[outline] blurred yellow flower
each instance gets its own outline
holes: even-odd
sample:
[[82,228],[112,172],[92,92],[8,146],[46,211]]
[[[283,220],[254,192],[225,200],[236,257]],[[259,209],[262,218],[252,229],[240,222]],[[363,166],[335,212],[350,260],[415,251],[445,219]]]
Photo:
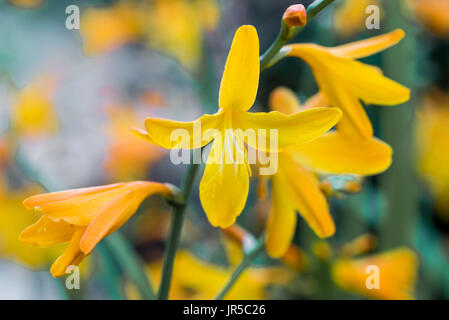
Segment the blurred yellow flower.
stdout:
[[381,4],[379,0],[344,0],[337,8],[333,17],[335,30],[341,35],[346,37],[358,32],[366,31],[366,19],[368,18],[368,14],[366,10],[368,6],[374,5],[381,9]]
[[[278,157],[279,165],[277,173],[271,177],[272,191],[272,206],[268,221],[266,243],[268,253],[273,257],[281,257],[289,247],[294,234],[296,223],[296,211],[303,217],[318,236],[322,238],[332,236],[336,230],[330,213],[325,194],[321,190],[319,181],[314,172],[322,172],[338,174],[348,174],[371,175],[379,173],[387,169],[391,163],[392,150],[387,144],[375,138],[363,140],[344,135],[337,131],[327,133],[310,142],[288,148],[279,152]],[[291,113],[301,110],[300,102],[292,92],[285,88],[277,88],[271,93],[269,102],[272,109]],[[307,103],[309,110],[314,110],[313,103]],[[314,102],[320,104],[321,102],[314,98]]]
[[20,8],[29,9],[33,9],[41,5],[44,1],[45,0],[6,0],[10,3]]
[[405,0],[410,6],[413,10],[418,20],[426,27],[432,32],[440,36],[444,36],[445,37],[449,36],[449,2],[446,0]]
[[[406,248],[398,248],[386,252],[361,258],[354,259],[346,258],[337,259],[333,264],[332,269],[332,278],[342,289],[365,296],[369,298],[378,299],[394,300],[413,299],[413,291],[417,274],[418,262],[417,256],[413,250]],[[374,287],[368,288],[378,280],[378,288]],[[370,278],[378,276],[378,279]]]
[[134,135],[130,132],[129,127],[137,123],[139,119],[131,106],[109,106],[107,109],[110,119],[107,128],[107,132],[110,142],[107,152],[107,158],[105,164],[105,170],[111,180],[129,180],[144,176],[151,165],[160,159],[164,153],[161,149],[153,145],[149,145],[140,139],[136,139]]
[[[266,139],[262,145],[277,149],[309,141],[321,135],[331,128],[341,118],[341,112],[335,108],[317,108],[296,113],[292,115],[285,115],[276,111],[268,113],[250,113],[246,111],[254,104],[258,88],[259,74],[259,41],[256,29],[252,26],[242,26],[236,32],[227,60],[221,83],[219,97],[219,111],[213,115],[204,115],[191,123],[149,118],[145,121],[146,131],[136,129],[135,133],[152,143],[168,149],[194,149],[204,146],[213,140],[212,147],[200,185],[200,200],[212,226],[225,228],[233,224],[245,205],[249,188],[249,167],[245,142],[257,150],[261,146],[244,134],[248,129],[258,135],[258,139]],[[259,131],[270,132],[271,129],[277,130],[278,139],[276,147],[272,145],[268,134],[263,138]],[[173,134],[182,133],[186,135],[173,139]]]
[[69,245],[62,255],[58,257],[51,267],[50,271],[53,276],[57,277],[65,275],[66,268],[70,265],[78,265],[94,248],[103,238],[120,228],[136,211],[143,200],[153,194],[171,195],[171,190],[167,185],[154,182],[134,181],[136,182],[120,183],[102,186],[69,190],[38,195],[27,198],[23,203],[27,209],[32,209],[42,212],[43,216],[34,224],[23,230],[19,237],[22,242],[39,246],[45,247],[70,241]]
[[443,217],[449,220],[449,153],[446,151],[449,150],[449,96],[434,88],[425,98],[422,107],[417,111],[416,132],[416,142],[418,166],[419,173],[429,185],[432,192],[435,197],[436,205]]
[[55,90],[55,79],[50,75],[46,74],[37,77],[35,80],[25,87],[19,92],[12,110],[12,127],[16,134],[30,136],[41,134],[50,134],[56,132],[58,128],[58,122],[53,103],[53,94]]
[[370,138],[373,134],[372,125],[362,105],[360,100],[368,104],[394,105],[406,102],[410,96],[410,90],[386,77],[377,68],[354,60],[372,55],[396,44],[406,35],[403,30],[399,29],[390,33],[337,47],[329,48],[313,44],[294,44],[286,46],[289,56],[301,58],[311,67],[321,92],[331,106],[340,108],[343,112],[343,116],[338,125],[339,129],[346,134],[362,138]]

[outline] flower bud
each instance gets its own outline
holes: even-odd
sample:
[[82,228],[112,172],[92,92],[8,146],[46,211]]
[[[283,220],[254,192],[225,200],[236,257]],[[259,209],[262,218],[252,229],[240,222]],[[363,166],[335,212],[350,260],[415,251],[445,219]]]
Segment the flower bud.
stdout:
[[297,5],[292,5],[288,7],[284,13],[283,17],[283,21],[290,27],[303,27],[306,25],[307,21],[307,16],[305,7],[301,4],[295,4]]

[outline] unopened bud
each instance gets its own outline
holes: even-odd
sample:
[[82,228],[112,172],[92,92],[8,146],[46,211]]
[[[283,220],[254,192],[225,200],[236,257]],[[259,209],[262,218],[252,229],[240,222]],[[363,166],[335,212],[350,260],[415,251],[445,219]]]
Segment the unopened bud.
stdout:
[[292,5],[286,9],[286,10],[283,16],[283,21],[290,27],[303,27],[306,25],[307,21],[307,16],[305,7],[301,4],[295,4],[297,5]]

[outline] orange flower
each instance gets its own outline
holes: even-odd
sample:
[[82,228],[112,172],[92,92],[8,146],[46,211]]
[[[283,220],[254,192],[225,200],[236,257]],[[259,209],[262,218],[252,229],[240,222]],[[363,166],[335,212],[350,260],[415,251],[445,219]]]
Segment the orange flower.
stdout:
[[147,197],[153,194],[171,195],[171,188],[167,185],[155,182],[135,181],[126,183],[120,183],[102,186],[76,189],[37,195],[25,199],[24,206],[28,209],[34,209],[43,213],[39,221],[25,229],[19,236],[19,240],[26,243],[44,247],[70,241],[68,248],[52,265],[50,271],[53,276],[57,277],[65,275],[66,268],[70,265],[78,265],[94,248],[103,238],[120,228],[136,211],[142,201]]

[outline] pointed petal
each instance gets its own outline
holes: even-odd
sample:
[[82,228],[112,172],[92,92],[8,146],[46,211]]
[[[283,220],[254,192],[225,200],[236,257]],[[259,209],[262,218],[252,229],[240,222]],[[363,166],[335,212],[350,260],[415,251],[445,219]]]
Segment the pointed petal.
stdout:
[[19,240],[22,242],[43,247],[50,246],[69,241],[72,237],[77,228],[74,226],[64,221],[56,222],[45,216],[42,216],[36,223],[30,226],[23,230],[19,236]]
[[326,199],[319,187],[318,182],[314,176],[306,169],[293,161],[288,154],[281,153],[279,156],[279,166],[283,169],[278,174],[281,184],[288,187],[284,190],[295,206],[299,213],[306,221],[315,233],[322,238],[332,236],[335,232],[335,226],[331,215],[328,206]]
[[395,45],[405,37],[405,32],[401,29],[397,29],[393,31],[379,36],[378,36],[359,41],[354,42],[333,48],[328,49],[335,55],[347,58],[356,59],[367,57],[385,50],[386,49]]
[[[195,149],[204,146],[212,140],[222,124],[222,109],[218,113],[211,115],[206,114],[191,122],[187,122],[173,121],[164,119],[152,118],[147,118],[145,122],[148,138],[144,139],[167,149]],[[134,131],[138,136],[142,136],[142,130]]]
[[259,41],[256,29],[252,26],[248,25],[243,25],[236,32],[233,41],[226,63],[220,87],[219,98],[219,104],[220,108],[227,109],[242,110],[247,111],[254,103],[257,93],[259,78]]
[[[249,190],[249,177],[246,160],[244,156],[239,157],[236,153],[241,152],[244,147],[243,141],[237,137],[235,144],[230,136],[226,133],[223,141],[215,139],[199,186],[200,198],[203,208],[206,213],[211,224],[215,227],[226,228],[233,224],[244,208]],[[231,149],[233,154],[229,153]]]
[[234,115],[233,119],[235,128],[240,128],[245,133],[254,133],[253,135],[245,134],[245,140],[249,145],[255,149],[277,151],[288,146],[298,145],[312,140],[323,134],[334,126],[338,122],[341,117],[341,111],[336,108],[315,108],[310,110],[301,111],[291,115],[286,115],[276,111],[265,113],[259,113],[239,112]]
[[66,275],[66,270],[68,266],[73,265],[77,265],[83,260],[86,255],[80,251],[79,247],[79,243],[82,236],[86,228],[78,228],[74,233],[69,245],[63,253],[62,255],[57,258],[55,262],[51,265],[50,271],[53,277],[60,277]]
[[291,153],[296,161],[310,168],[337,174],[350,174],[371,175],[380,173],[387,169],[391,164],[392,150],[389,145],[376,138],[364,139],[353,138],[342,134],[338,132],[331,132],[320,137],[309,143],[294,148]]
[[299,111],[301,107],[300,102],[295,93],[291,90],[285,87],[278,87],[271,92],[269,98],[269,105],[271,110],[280,112],[286,114],[291,114],[295,113]]
[[296,226],[297,216],[293,205],[288,197],[284,187],[282,184],[282,180],[279,180],[275,174],[272,179],[272,207],[268,219],[266,237],[266,250],[269,255],[274,258],[281,258],[287,251],[293,238]]

